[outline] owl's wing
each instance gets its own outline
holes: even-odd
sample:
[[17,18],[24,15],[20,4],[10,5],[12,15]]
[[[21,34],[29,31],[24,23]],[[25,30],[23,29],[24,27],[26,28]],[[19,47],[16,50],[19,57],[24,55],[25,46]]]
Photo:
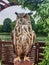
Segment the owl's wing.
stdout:
[[16,40],[15,35],[15,28],[12,32],[12,38],[13,48],[15,54],[15,44]]
[[33,44],[36,42],[36,35],[34,31],[32,32]]

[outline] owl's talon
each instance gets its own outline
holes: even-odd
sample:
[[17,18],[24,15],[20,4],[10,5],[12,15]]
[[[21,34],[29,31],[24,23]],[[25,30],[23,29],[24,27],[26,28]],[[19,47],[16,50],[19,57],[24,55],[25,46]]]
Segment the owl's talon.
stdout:
[[34,65],[34,64],[35,63],[31,64]]
[[25,61],[30,61],[29,57],[26,57],[25,55],[24,60]]
[[20,57],[18,57],[14,59],[14,62],[19,61],[21,61]]

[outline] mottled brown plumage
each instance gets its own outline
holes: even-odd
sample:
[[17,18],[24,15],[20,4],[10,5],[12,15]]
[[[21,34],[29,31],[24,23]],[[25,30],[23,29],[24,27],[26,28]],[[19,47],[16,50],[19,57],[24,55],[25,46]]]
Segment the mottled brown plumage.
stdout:
[[14,41],[13,39],[14,43],[15,51],[18,57],[13,61],[17,60],[21,61],[20,56],[21,58],[22,53],[24,55],[23,58],[24,56],[24,61],[27,60],[29,61],[29,57],[27,57],[27,55],[29,51],[31,48],[31,47],[35,42],[35,37],[36,37],[35,33],[32,29],[30,18],[29,14],[27,13],[28,14],[20,13],[19,14],[17,13],[16,12],[17,16],[17,18],[16,25],[13,31],[13,37]]

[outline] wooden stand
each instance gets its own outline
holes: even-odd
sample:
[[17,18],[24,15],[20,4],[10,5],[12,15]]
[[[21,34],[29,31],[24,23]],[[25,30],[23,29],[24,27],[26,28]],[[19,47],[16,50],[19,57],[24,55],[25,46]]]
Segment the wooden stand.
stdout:
[[35,64],[31,61],[20,61],[22,62],[17,61],[13,64],[16,65],[33,65]]

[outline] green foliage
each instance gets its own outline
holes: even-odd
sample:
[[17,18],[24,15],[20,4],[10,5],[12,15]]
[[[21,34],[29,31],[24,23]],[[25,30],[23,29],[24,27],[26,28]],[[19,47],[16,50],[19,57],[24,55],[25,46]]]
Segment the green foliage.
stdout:
[[4,32],[11,32],[11,19],[7,18],[6,18],[3,23]]
[[[6,18],[3,23],[3,25],[0,25],[0,33],[3,33],[4,35],[4,32],[10,32],[9,33],[14,29],[16,22],[17,21],[13,21],[12,23],[11,19],[7,18]],[[6,34],[7,33],[5,33],[5,34]]]
[[11,4],[11,2],[15,2],[20,4],[24,7],[27,7],[31,10],[38,10],[36,9],[40,7],[40,5],[46,0],[8,0]]
[[38,13],[39,13],[42,20],[44,24],[42,25],[45,26],[44,31],[48,33],[47,34],[49,33],[49,0],[44,0],[46,1],[42,4],[41,5],[38,9]]
[[41,5],[38,10],[39,13],[43,21],[45,21],[45,18],[46,20],[49,16],[49,1],[48,3],[46,2],[42,4]]
[[[24,2],[23,6],[25,7],[26,6],[27,7],[31,10],[37,10],[40,6],[45,0],[24,0]],[[30,7],[31,7],[32,8],[30,8]]]
[[3,25],[0,25],[0,32],[4,31],[3,30]]
[[11,3],[12,2],[18,2],[18,0],[7,0]]
[[14,29],[16,22],[17,21],[13,21],[11,24],[12,31]]
[[48,34],[47,33],[48,31],[46,30],[48,30],[46,26],[45,27],[46,24],[42,21],[38,21],[36,25],[36,33],[39,35],[47,36]]
[[31,21],[32,29],[35,30],[35,22],[32,16],[30,16]]

